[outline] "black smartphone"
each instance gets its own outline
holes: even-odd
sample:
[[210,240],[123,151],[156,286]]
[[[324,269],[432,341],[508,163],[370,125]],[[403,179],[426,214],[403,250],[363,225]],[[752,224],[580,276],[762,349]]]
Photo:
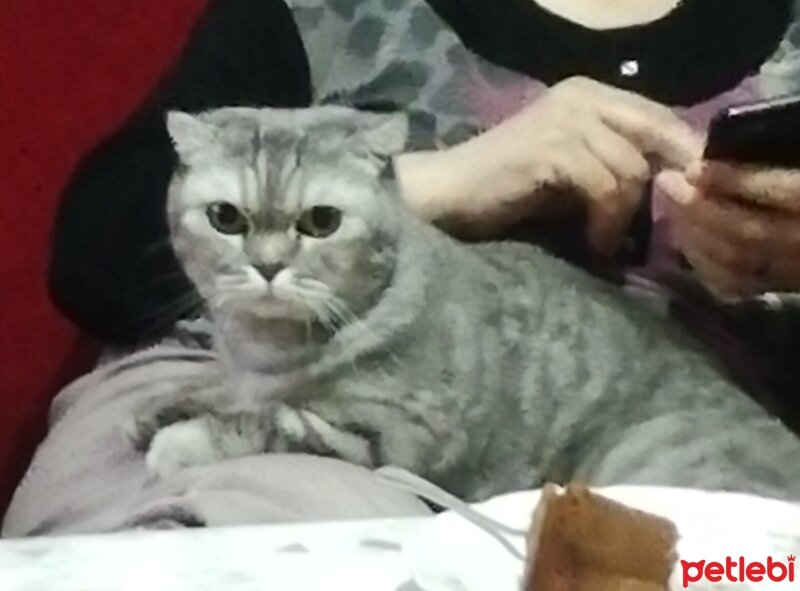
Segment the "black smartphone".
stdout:
[[710,124],[704,156],[707,160],[716,160],[742,164],[753,164],[778,167],[795,168],[800,167],[800,96],[790,96],[755,103],[735,106],[724,109],[715,116]]

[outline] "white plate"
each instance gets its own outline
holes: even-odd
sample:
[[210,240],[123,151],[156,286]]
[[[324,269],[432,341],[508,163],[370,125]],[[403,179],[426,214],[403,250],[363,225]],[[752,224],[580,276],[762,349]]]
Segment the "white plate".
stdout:
[[[736,561],[742,556],[749,562],[757,561],[766,562],[768,557],[788,565],[787,555],[800,553],[800,506],[750,495],[657,487],[619,486],[594,490],[598,493],[631,506],[672,520],[680,532],[678,551],[681,560],[725,563],[729,555]],[[424,525],[403,548],[416,582],[426,591],[518,591],[523,570],[523,563],[486,532],[452,512],[446,512]],[[500,496],[473,507],[477,510],[508,527],[526,530],[540,495],[540,491],[527,491]],[[772,582],[729,582],[724,575],[719,583],[703,580],[688,583],[688,591],[776,589],[797,591],[800,587],[800,560],[794,566],[794,581]],[[684,591],[682,564],[678,562],[670,580],[670,591]],[[524,554],[524,538],[505,534],[507,540]]]

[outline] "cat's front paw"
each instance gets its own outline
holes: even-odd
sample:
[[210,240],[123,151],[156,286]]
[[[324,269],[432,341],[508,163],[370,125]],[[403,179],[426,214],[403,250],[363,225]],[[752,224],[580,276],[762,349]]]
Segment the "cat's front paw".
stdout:
[[172,400],[159,398],[149,400],[139,406],[124,426],[124,431],[136,450],[146,452],[151,446],[157,434],[174,424],[193,420],[196,416],[184,409]]
[[209,464],[221,459],[220,453],[210,426],[206,417],[199,417],[187,421],[174,423],[160,430],[153,436],[146,454],[146,465],[149,477],[153,479],[165,479],[186,468]]
[[337,458],[356,464],[372,468],[379,465],[379,454],[376,454],[373,444],[361,433],[357,434],[337,427],[324,420],[318,415],[310,411],[283,406],[277,410],[275,417],[275,433],[272,451],[288,451],[313,454]]
[[185,384],[170,394],[155,396],[140,401],[133,407],[130,417],[122,428],[137,451],[145,452],[150,448],[152,440],[162,430],[171,425],[209,415],[216,408],[222,404],[226,391],[215,381],[198,381],[195,383]]

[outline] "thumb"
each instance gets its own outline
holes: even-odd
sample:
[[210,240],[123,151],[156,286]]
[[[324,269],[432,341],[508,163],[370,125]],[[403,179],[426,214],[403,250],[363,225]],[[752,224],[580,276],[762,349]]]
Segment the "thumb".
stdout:
[[657,190],[669,198],[670,202],[674,205],[686,207],[691,205],[697,199],[697,190],[687,179],[683,173],[673,170],[665,170],[656,175],[654,183]]
[[637,146],[641,152],[649,156],[659,168],[682,170],[702,157],[704,143],[702,138],[687,124],[668,111],[654,114],[644,110],[627,108],[623,105],[616,105],[602,114],[607,124]]
[[651,129],[648,144],[651,153],[657,156],[663,168],[668,169],[683,170],[689,167],[702,156],[705,141],[689,125],[679,120],[655,127]]

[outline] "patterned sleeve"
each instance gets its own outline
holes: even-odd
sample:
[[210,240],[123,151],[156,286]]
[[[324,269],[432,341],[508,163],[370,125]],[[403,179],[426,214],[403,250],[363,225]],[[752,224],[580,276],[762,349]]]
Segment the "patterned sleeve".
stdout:
[[438,141],[447,145],[462,141],[519,108],[538,86],[520,75],[492,65],[467,50],[454,33],[423,0],[289,0],[309,57],[316,102],[338,102],[358,107],[402,110],[410,114],[417,147],[428,147]]

